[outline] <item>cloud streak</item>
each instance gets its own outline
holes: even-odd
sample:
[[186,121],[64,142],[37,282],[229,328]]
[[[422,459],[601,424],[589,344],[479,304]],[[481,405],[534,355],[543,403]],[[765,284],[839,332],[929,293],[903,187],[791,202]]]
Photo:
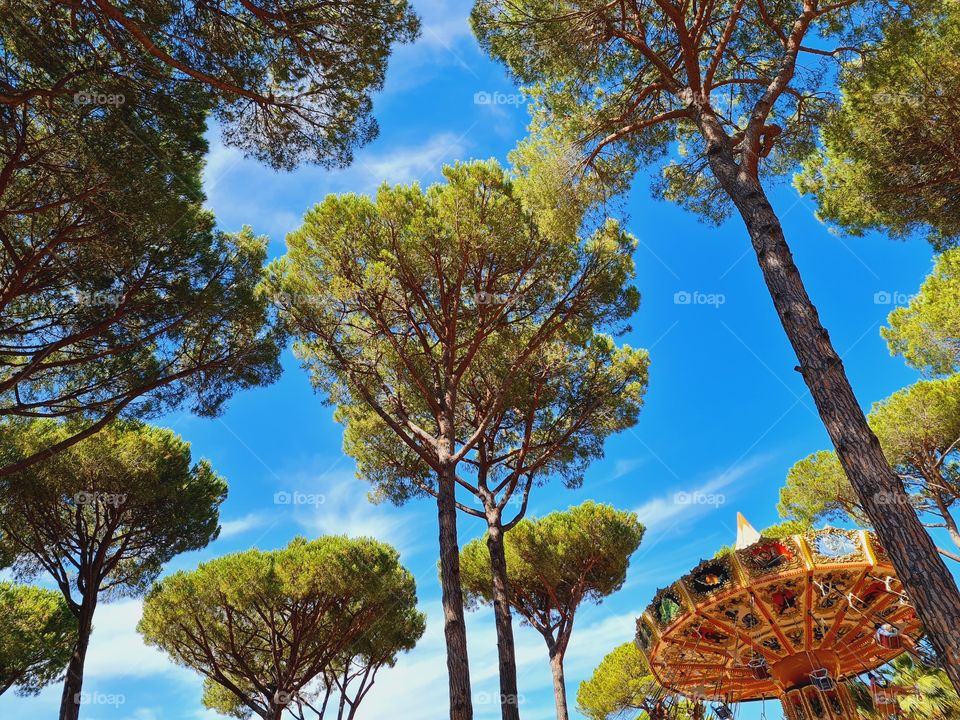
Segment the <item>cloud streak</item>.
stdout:
[[[203,175],[203,188],[221,226],[233,232],[245,223],[251,223],[256,233],[265,233],[276,242],[301,224],[303,212],[329,194],[349,192],[373,194],[381,184],[404,184],[416,181],[431,182],[437,178],[443,166],[464,158],[469,150],[468,129],[461,134],[443,130],[414,142],[394,143],[387,148],[378,142],[358,152],[352,165],[346,169],[332,170],[308,165],[288,174],[277,173],[249,158],[245,158],[238,149],[224,146],[217,127],[208,133],[211,145]],[[248,191],[250,185],[259,189],[255,194]],[[242,177],[244,188],[236,185]],[[290,207],[300,208],[295,213]]]
[[691,488],[676,488],[672,492],[650,499],[634,510],[639,518],[647,527],[648,533],[655,532],[659,534],[665,530],[670,531],[682,518],[686,521],[709,512],[726,503],[729,494],[722,492],[744,478],[763,465],[770,459],[770,455],[758,455],[739,463]]
[[265,526],[269,521],[269,516],[263,513],[250,513],[239,518],[232,520],[228,520],[221,522],[221,530],[218,539],[228,539],[242,535],[253,529]]

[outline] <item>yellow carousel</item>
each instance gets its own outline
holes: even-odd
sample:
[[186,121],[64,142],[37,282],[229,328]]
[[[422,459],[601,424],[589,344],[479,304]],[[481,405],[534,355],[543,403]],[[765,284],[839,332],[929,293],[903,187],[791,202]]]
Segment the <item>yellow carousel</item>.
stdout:
[[[721,720],[733,719],[735,703],[779,699],[788,720],[858,720],[847,680],[870,673],[907,650],[913,650],[923,631],[884,548],[872,532],[829,529],[782,539],[764,538],[738,513],[738,537],[733,553],[700,563],[693,571],[659,592],[637,623],[636,641],[657,680],[669,692],[714,703],[712,709]],[[895,718],[899,712],[894,689],[872,684],[875,707]]]

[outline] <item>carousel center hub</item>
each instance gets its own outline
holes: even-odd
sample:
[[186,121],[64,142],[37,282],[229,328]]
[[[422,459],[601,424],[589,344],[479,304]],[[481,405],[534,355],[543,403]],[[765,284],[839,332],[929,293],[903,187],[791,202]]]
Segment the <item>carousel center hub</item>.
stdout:
[[827,669],[827,677],[838,677],[841,665],[839,656],[833,650],[826,649],[809,652],[795,653],[779,660],[770,666],[770,672],[776,682],[783,687],[789,689],[799,688],[812,683],[811,674],[819,670]]

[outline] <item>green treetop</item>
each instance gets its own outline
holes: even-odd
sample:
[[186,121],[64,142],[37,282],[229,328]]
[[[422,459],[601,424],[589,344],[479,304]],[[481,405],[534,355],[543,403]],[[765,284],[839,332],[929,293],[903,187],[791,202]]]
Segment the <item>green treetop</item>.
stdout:
[[[277,167],[290,168],[305,158],[336,167],[349,164],[354,149],[376,136],[370,94],[381,87],[392,46],[415,38],[420,23],[404,0],[374,0],[334,4],[294,0],[270,3],[138,2],[31,0],[0,5],[0,239],[0,420],[43,417],[84,418],[88,435],[118,416],[147,418],[187,403],[194,412],[214,415],[235,389],[266,384],[279,374],[277,338],[268,328],[265,301],[253,293],[266,253],[266,241],[245,230],[233,235],[219,232],[204,205],[201,176],[207,143],[203,136],[212,113],[227,142]],[[12,458],[0,454],[0,475],[19,471],[41,456]],[[66,436],[53,453],[80,439]]]
[[[138,629],[147,643],[167,651],[176,662],[200,673],[205,677],[204,706],[241,718],[257,715],[267,720],[278,720],[286,712],[297,718],[313,716],[320,720],[331,706],[339,720],[353,718],[379,667],[392,664],[399,653],[411,649],[424,632],[424,616],[416,608],[415,579],[400,563],[395,549],[371,539],[327,536],[310,542],[298,537],[285,548],[269,552],[255,550],[229,555],[201,564],[196,571],[176,573],[162,580],[149,592]],[[330,703],[339,693],[344,701]]]
[[[621,587],[625,579],[630,557],[642,540],[644,529],[634,513],[618,511],[609,506],[588,501],[565,511],[551,513],[537,520],[522,519],[505,537],[506,562],[508,573],[508,596],[511,606],[524,620],[541,634],[546,642],[554,679],[554,688],[558,717],[568,718],[563,670],[563,661],[571,638],[576,611],[583,602],[598,603]],[[471,603],[489,603],[493,601],[488,549],[483,538],[466,544],[461,552],[461,570],[465,595]]]
[[943,671],[935,667],[924,664],[909,654],[905,654],[894,660],[888,678],[890,684],[905,688],[907,692],[899,698],[899,703],[906,717],[921,720],[950,720],[960,716],[960,698],[951,685],[949,679]]
[[60,592],[0,581],[0,617],[3,621],[0,636],[0,695],[15,686],[19,694],[31,695],[60,678],[69,661],[76,642],[76,621]]
[[933,272],[925,279],[917,295],[913,297],[907,306],[895,309],[888,317],[889,326],[881,329],[881,333],[888,343],[892,354],[902,355],[909,365],[931,376],[960,372],[960,248],[947,251],[937,257]]
[[327,689],[333,688],[339,699],[337,720],[355,720],[360,704],[374,684],[378,672],[382,667],[394,667],[400,652],[411,651],[424,632],[425,616],[411,607],[391,609],[384,622],[378,621],[356,642],[338,656],[326,674],[324,682]]
[[[78,625],[77,641],[68,665],[59,720],[75,720],[78,715],[84,663],[98,600],[141,594],[157,576],[166,562],[179,553],[204,547],[219,533],[219,506],[226,497],[226,485],[205,460],[192,465],[189,445],[171,431],[132,421],[118,422],[25,470],[0,480],[0,527],[17,553],[13,567],[20,576],[32,576],[44,571],[54,579]],[[35,421],[20,427],[12,440],[24,454],[52,445],[77,430],[54,421]]]
[[378,129],[371,115],[371,93],[381,89],[392,45],[413,40],[419,32],[419,21],[405,0],[368,0],[346,3],[316,3],[309,0],[222,3],[209,0],[112,2],[108,0],[79,4],[63,0],[31,0],[4,4],[0,13],[0,42],[3,46],[0,103],[3,112],[15,113],[47,102],[69,101],[78,93],[109,93],[102,83],[127,85],[125,99],[153,94],[168,77],[200,94],[223,132],[225,141],[279,168],[291,168],[304,157],[327,165],[343,166],[350,163],[353,148],[374,138]]
[[960,714],[960,698],[952,687],[948,677],[931,657],[929,643],[923,639],[914,653],[905,653],[872,674],[871,682],[866,678],[855,679],[850,685],[853,697],[859,709],[860,717],[870,720],[890,720],[890,713],[877,710],[875,699],[877,692],[885,698],[895,697],[900,707],[900,716],[914,720],[951,720]]
[[905,237],[917,230],[926,231],[935,246],[942,247],[960,238],[960,4],[949,1],[935,4],[927,16],[891,17],[884,25],[883,38],[860,57],[847,63],[840,74],[841,100],[821,129],[823,148],[812,155],[796,182],[800,191],[814,193],[822,217],[857,235],[871,229],[883,229],[898,237]]
[[[492,160],[444,168],[444,183],[428,187],[382,187],[374,199],[352,195],[329,197],[307,214],[303,228],[288,236],[288,254],[269,267],[266,291],[280,307],[281,318],[297,337],[295,348],[315,383],[337,407],[337,418],[346,424],[345,449],[356,458],[360,475],[374,483],[376,494],[399,502],[419,493],[436,497],[440,530],[440,553],[453,717],[469,719],[471,712],[456,528],[456,509],[483,514],[495,529],[509,500],[523,511],[531,485],[556,473],[575,485],[587,460],[599,454],[604,437],[635,422],[646,383],[647,353],[613,343],[640,301],[632,284],[635,240],[610,221],[591,229],[584,220],[593,200],[581,189],[571,191],[546,177],[513,179]],[[459,501],[456,494],[473,496],[477,503]]]
[[[460,446],[480,427],[482,432],[474,451],[466,456],[457,471],[457,484],[467,497],[457,502],[460,510],[486,521],[500,664],[501,696],[505,720],[518,717],[515,653],[507,588],[508,574],[503,538],[525,515],[532,488],[557,477],[568,487],[579,487],[589,460],[603,455],[603,440],[611,433],[634,424],[646,387],[648,360],[646,351],[617,347],[611,337],[595,334],[585,346],[562,337],[548,343],[519,368],[510,369],[513,359],[509,350],[477,357],[459,390],[464,414],[457,424],[462,434],[456,441]],[[375,482],[375,496],[402,502],[412,495],[436,495],[429,466],[403,445],[388,427],[371,414],[368,423],[349,422],[345,443],[350,454],[362,460],[361,475]],[[489,389],[509,377],[509,390],[494,413]],[[490,421],[483,427],[483,418],[490,413]]]
[[[57,445],[18,455],[0,447],[0,476],[17,471],[103,427],[116,416],[152,417],[184,405],[203,415],[215,415],[235,389],[267,384],[279,375],[278,339],[267,323],[267,302],[254,293],[266,255],[266,240],[245,229],[237,233],[218,232],[202,191],[207,106],[198,87],[177,82],[170,74],[157,75],[149,93],[142,91],[131,77],[104,71],[86,90],[103,98],[60,96],[17,107],[0,106],[0,302],[0,442],[17,420],[47,417],[83,419],[82,431],[60,438]],[[0,36],[19,34],[15,43],[5,37],[0,62],[11,62],[18,51],[43,56],[50,47],[34,38],[31,23],[0,20]],[[68,10],[35,18],[35,23],[67,33],[73,32]],[[18,68],[15,77],[50,78],[41,68]],[[3,3],[0,16],[27,10],[28,3]]]
[[657,720],[668,717],[678,720],[703,720],[708,714],[702,700],[677,701],[675,697],[666,693],[653,676],[643,655],[632,641],[617,647],[606,655],[594,671],[590,679],[581,682],[577,695],[577,710],[591,720]]
[[840,521],[856,518],[862,522],[862,515],[857,498],[833,451],[818,451],[795,463],[788,472],[785,486],[780,491],[778,510],[781,517],[811,527],[827,521]]
[[[481,45],[526,86],[534,101],[534,140],[551,139],[585,152],[584,161],[622,189],[613,173],[630,172],[642,165],[663,164],[654,185],[657,193],[712,219],[724,218],[736,205],[743,211],[733,181],[778,176],[791,172],[815,148],[817,130],[830,104],[832,69],[863,52],[881,37],[880,24],[898,11],[867,0],[842,0],[833,3],[721,1],[705,6],[659,0],[613,3],[576,0],[476,0],[470,20]],[[925,1],[899,12],[911,20],[930,16],[929,9],[937,4]],[[722,161],[730,175],[717,164]]]
[[652,692],[652,677],[645,659],[633,641],[619,646],[606,655],[594,671],[590,679],[581,682],[577,694],[577,710],[592,720],[604,720],[626,714],[631,710],[641,711]]
[[14,561],[16,554],[16,552],[13,545],[0,528],[0,570],[10,567]]
[[[875,404],[869,416],[870,423],[892,465],[908,490],[911,505],[929,528],[945,528],[956,546],[960,550],[960,532],[953,514],[953,507],[960,498],[960,373],[942,379],[921,381]],[[861,524],[869,523],[833,452],[820,451],[795,464],[788,474],[786,486],[781,490],[779,509],[781,516],[810,524],[824,520],[849,517]],[[942,554],[960,561],[960,554],[940,549]]]

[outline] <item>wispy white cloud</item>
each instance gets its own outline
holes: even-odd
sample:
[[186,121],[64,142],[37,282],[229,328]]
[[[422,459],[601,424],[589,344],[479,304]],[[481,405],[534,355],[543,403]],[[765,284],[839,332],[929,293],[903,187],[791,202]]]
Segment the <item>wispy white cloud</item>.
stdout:
[[412,44],[395,47],[390,59],[386,82],[383,94],[396,96],[426,84],[439,75],[449,66],[458,66],[474,77],[480,74],[476,66],[488,61],[478,46],[468,22],[468,7],[448,0],[418,0],[413,3],[415,10],[421,19],[422,35]]
[[368,187],[376,186],[383,182],[391,184],[412,182],[439,171],[442,165],[451,163],[463,156],[467,149],[464,137],[448,132],[438,134],[429,138],[422,144],[414,146],[400,147],[382,154],[361,154],[357,161],[357,169],[369,173]]
[[429,46],[438,45],[444,48],[453,48],[463,41],[468,40],[472,42],[473,37],[467,14],[463,11],[463,7],[445,0],[419,0],[413,4],[422,20],[422,34],[417,43]]
[[672,529],[681,518],[686,522],[726,504],[728,497],[736,492],[736,488],[731,492],[723,492],[759,468],[770,459],[770,455],[758,455],[737,464],[695,486],[688,488],[675,488],[672,492],[650,499],[634,510],[640,519],[646,525],[648,533],[659,532]]
[[204,191],[209,196],[213,194],[218,185],[225,180],[236,170],[240,169],[247,170],[254,167],[259,167],[255,162],[244,157],[242,151],[235,147],[225,145],[219,135],[219,131],[215,130],[211,139],[210,150],[206,156],[202,176]]
[[[614,614],[606,610],[604,605],[593,608],[588,608],[583,612],[582,625],[575,630],[568,653],[565,659],[565,672],[572,678],[588,678],[605,655],[621,644],[632,641],[634,637],[636,619],[641,612],[641,608]],[[571,688],[574,694],[577,687]]]
[[250,513],[237,519],[222,521],[219,539],[227,539],[241,535],[253,529],[263,527],[270,521],[269,515],[265,513]]
[[148,677],[179,670],[161,650],[147,646],[135,628],[142,615],[142,600],[127,599],[102,605],[97,610],[85,667],[84,678],[91,682],[85,683],[85,689],[98,690],[97,682],[119,678]]
[[[216,127],[209,134],[211,148],[203,174],[203,186],[210,206],[226,230],[237,231],[242,224],[251,224],[255,233],[265,233],[274,241],[280,240],[302,222],[302,216],[289,209],[291,187],[298,197],[302,195],[302,211],[329,193],[353,192],[371,194],[384,182],[391,184],[434,181],[443,166],[467,157],[469,129],[460,134],[444,131],[409,143],[395,142],[387,147],[378,144],[362,149],[348,168],[335,170],[306,165],[289,174],[277,173],[252,159],[243,157],[239,150],[224,146]],[[256,187],[256,192],[250,192],[249,187]],[[242,177],[243,187],[237,184]]]
[[432,548],[435,541],[432,533],[424,533],[424,521],[429,522],[430,504],[414,500],[400,512],[388,505],[373,504],[368,500],[369,484],[356,478],[351,471],[344,469],[338,463],[331,468],[297,472],[281,474],[287,478],[279,490],[313,498],[317,501],[276,505],[281,524],[285,517],[306,531],[309,537],[326,534],[343,534],[353,537],[373,537],[397,547],[403,559],[426,548]]
[[131,715],[129,715],[130,720],[159,720],[162,714],[159,709],[149,708],[138,708],[133,711]]
[[646,458],[627,458],[616,461],[611,475],[609,480],[616,480],[631,474],[635,470],[646,462]]

